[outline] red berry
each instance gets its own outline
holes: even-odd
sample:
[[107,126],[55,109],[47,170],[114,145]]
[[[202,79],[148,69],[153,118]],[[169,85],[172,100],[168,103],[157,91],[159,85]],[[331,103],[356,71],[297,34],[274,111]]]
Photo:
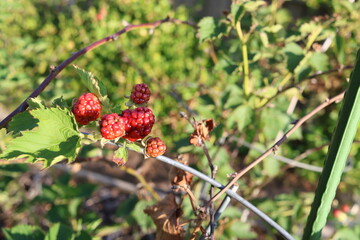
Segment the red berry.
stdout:
[[111,113],[113,114],[106,114],[102,116],[100,123],[100,130],[103,138],[111,140],[116,138],[121,137],[125,134],[125,128],[127,123],[127,119],[122,117],[115,113]]
[[346,204],[344,204],[341,206],[341,210],[346,213],[348,213],[350,210],[350,206]]
[[83,93],[75,103],[73,106],[72,111],[74,113],[76,121],[80,124],[85,125],[86,125],[90,122],[95,120],[100,117],[100,113],[102,108],[101,104],[98,98],[92,93]]
[[127,109],[122,112],[121,116],[127,119],[127,123],[125,128],[126,134],[122,137],[132,142],[137,140],[142,139],[148,135],[150,133],[155,122],[155,118],[153,113],[152,110],[146,107],[139,107],[135,109]]
[[166,145],[164,143],[159,137],[154,137],[156,138],[152,138],[148,139],[146,144],[145,151],[146,155],[152,157],[156,157],[165,153],[166,149]]
[[137,104],[141,104],[146,103],[149,101],[151,93],[148,86],[144,83],[140,84],[137,84],[135,85],[130,97],[131,97],[132,101]]

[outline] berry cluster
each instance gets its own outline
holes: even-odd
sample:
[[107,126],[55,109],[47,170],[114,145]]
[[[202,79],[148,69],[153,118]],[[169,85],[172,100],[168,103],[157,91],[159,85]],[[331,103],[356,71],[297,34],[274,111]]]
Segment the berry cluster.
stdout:
[[[144,139],[145,137],[149,135],[155,122],[155,117],[151,109],[144,106],[140,106],[133,109],[129,109],[123,110],[121,114],[114,113],[108,114],[104,114],[101,118],[100,123],[100,130],[102,137],[108,140],[113,140],[121,137],[131,142]],[[99,118],[102,108],[100,101],[93,93],[85,93],[74,103],[72,110],[76,120],[79,124],[86,125]],[[147,85],[143,83],[134,86],[130,97],[133,103],[138,104],[145,104],[149,101],[151,93]],[[147,156],[155,157],[161,155],[165,152],[166,147],[160,138],[156,137],[157,138],[150,138],[146,141],[145,150]]]

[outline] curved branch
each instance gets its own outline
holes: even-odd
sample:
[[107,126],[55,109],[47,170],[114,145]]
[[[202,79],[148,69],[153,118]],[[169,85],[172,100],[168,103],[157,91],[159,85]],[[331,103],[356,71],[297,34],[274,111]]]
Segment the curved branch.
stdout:
[[121,30],[109,36],[95,42],[87,46],[79,51],[72,54],[69,58],[64,61],[59,65],[53,69],[52,69],[50,73],[45,79],[25,100],[11,113],[0,122],[0,129],[5,127],[12,118],[18,113],[25,111],[28,107],[27,99],[37,97],[48,85],[62,70],[75,60],[81,56],[94,49],[108,42],[116,40],[119,36],[125,33],[135,29],[142,28],[155,28],[164,23],[169,22],[180,24],[185,24],[190,26],[194,28],[198,27],[194,24],[189,22],[171,18],[167,17],[167,18],[150,23],[138,24],[134,25],[130,24],[125,27]]
[[345,92],[342,93],[330,99],[328,99],[323,103],[321,104],[309,113],[303,117],[299,119],[293,127],[283,135],[281,139],[277,141],[274,145],[262,154],[256,159],[242,170],[236,174],[232,180],[220,191],[208,202],[210,203],[214,201],[220,197],[220,195],[227,191],[237,180],[251,169],[258,164],[273,152],[276,152],[279,146],[288,139],[289,136],[305,122],[321,110],[323,109],[334,102],[342,100],[344,97]]

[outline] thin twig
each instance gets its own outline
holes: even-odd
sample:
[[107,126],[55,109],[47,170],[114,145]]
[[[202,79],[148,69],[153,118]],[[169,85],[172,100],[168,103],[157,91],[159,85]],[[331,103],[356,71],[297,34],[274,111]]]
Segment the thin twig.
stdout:
[[120,166],[120,169],[133,176],[141,183],[144,187],[152,196],[156,201],[160,201],[161,199],[159,195],[157,193],[147,182],[141,174],[140,174],[135,170],[134,169],[123,166]]
[[[216,223],[222,213],[223,213],[230,203],[232,197],[226,196],[215,213],[214,216],[215,228],[217,224]],[[206,229],[206,233],[207,235],[210,234],[211,230],[211,226],[209,224]],[[234,185],[231,189],[231,191],[236,192],[238,188],[238,185]],[[205,240],[206,235],[202,235],[200,239],[203,240]]]
[[[181,117],[185,118],[192,126],[197,133],[197,136],[198,134],[200,140],[200,144],[208,161],[211,173],[211,179],[215,179],[217,169],[214,167],[212,158],[211,157],[207,147],[206,146],[205,142],[202,138],[200,133],[198,127],[197,128],[198,123],[195,119],[191,120],[185,113],[180,113]],[[214,234],[213,236],[214,230],[214,213],[215,215],[214,209],[214,205],[212,204],[208,204],[207,206],[209,210],[211,231],[210,230],[210,235],[211,239],[214,239]],[[211,199],[213,198],[214,190],[213,186],[210,186],[209,194]]]
[[[298,162],[302,159],[292,159],[277,155],[273,156],[270,157],[280,161],[281,161],[290,165],[290,167],[296,167],[304,169],[311,171],[318,172],[322,172],[322,167],[314,166],[309,164]],[[234,138],[234,140],[238,140],[244,146],[248,148],[256,151],[260,153],[266,151],[257,147],[252,144],[240,139],[236,138]],[[302,155],[301,153],[299,156]]]
[[270,148],[242,170],[236,174],[232,180],[220,191],[207,203],[209,204],[215,201],[232,186],[237,180],[251,169],[258,164],[273,152],[277,152],[276,151],[281,144],[287,140],[289,136],[305,122],[321,110],[328,106],[334,102],[342,100],[344,96],[345,92],[342,93],[328,100],[321,104],[309,113],[297,121],[295,125],[279,140]]
[[0,129],[5,127],[10,120],[18,113],[25,111],[28,107],[27,100],[31,98],[37,97],[48,85],[62,70],[75,60],[81,56],[94,49],[108,42],[116,40],[119,36],[125,33],[135,29],[144,28],[155,28],[166,22],[170,22],[178,24],[185,24],[190,26],[194,28],[197,28],[195,24],[189,22],[167,17],[167,18],[150,23],[138,24],[134,25],[130,24],[125,27],[121,30],[109,36],[95,42],[87,46],[79,51],[72,54],[69,58],[64,61],[59,65],[53,69],[52,69],[50,73],[45,79],[25,100],[11,113],[0,122]]
[[350,70],[354,68],[354,66],[352,65],[346,65],[348,66],[343,66],[339,68],[335,69],[327,70],[329,71],[319,72],[314,74],[307,77],[294,85],[286,86],[288,87],[283,88],[277,92],[278,93],[268,99],[267,100],[260,108],[260,109],[264,107],[275,98],[279,95],[295,87],[300,83],[306,80],[314,79],[315,78],[332,73],[336,72],[340,72],[344,70]]

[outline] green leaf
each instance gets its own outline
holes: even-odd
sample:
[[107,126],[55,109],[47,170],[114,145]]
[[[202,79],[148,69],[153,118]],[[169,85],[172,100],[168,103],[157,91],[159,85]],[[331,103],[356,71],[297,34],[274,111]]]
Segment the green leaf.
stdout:
[[244,11],[244,9],[243,5],[239,4],[232,4],[231,7],[231,13],[233,20],[233,24],[237,23],[240,19]]
[[8,126],[8,130],[9,132],[13,132],[13,134],[16,134],[22,131],[30,130],[34,128],[38,125],[39,120],[34,118],[30,113],[29,111],[25,111],[14,116],[14,117]]
[[273,158],[268,158],[264,160],[264,169],[267,175],[271,177],[274,177],[278,175],[280,170],[280,166],[279,161]]
[[[89,233],[85,231],[81,231],[80,233],[79,231],[74,239],[75,240],[90,240],[94,239]],[[101,220],[100,218],[99,220]]]
[[120,147],[114,152],[113,161],[119,165],[123,165],[127,162],[128,158],[128,151],[126,147],[127,147],[127,144],[124,144]]
[[69,227],[68,226],[61,223],[57,223],[50,228],[49,231],[45,237],[45,240],[72,240],[74,236],[73,235],[73,230]]
[[107,96],[107,91],[105,86],[98,78],[93,75],[93,73],[85,71],[86,70],[82,69],[75,65],[73,65],[81,79],[84,85],[88,88],[90,92],[94,93],[99,99],[102,102],[106,100]]
[[136,152],[142,152],[142,148],[140,146],[133,142],[129,143],[127,143],[126,146],[127,147],[132,150]]
[[36,240],[43,239],[45,234],[43,232],[40,228],[36,226],[26,225],[18,225],[11,228],[3,228],[2,230],[7,240],[23,240],[25,239],[28,240]]
[[315,52],[310,58],[309,60],[309,64],[317,71],[325,71],[329,69],[329,60],[328,56],[324,53],[319,52]]
[[294,72],[295,68],[297,67],[300,62],[304,57],[303,49],[297,44],[295,43],[290,43],[286,45],[283,50],[287,58],[287,68],[290,72]]
[[306,226],[304,232],[303,239],[321,239],[321,232],[326,222],[327,217],[330,211],[332,203],[336,193],[336,190],[340,182],[342,173],[345,167],[352,143],[358,128],[360,120],[360,51],[358,51],[356,64],[351,76],[350,81],[339,116],[339,120],[331,141],[322,174],[320,178]]
[[228,119],[227,122],[230,126],[235,122],[237,124],[237,128],[240,132],[241,131],[252,122],[253,112],[252,108],[246,105],[242,105],[238,107],[231,113],[231,114]]
[[202,42],[206,40],[213,40],[222,36],[227,33],[227,25],[224,23],[214,19],[213,17],[206,17],[202,19],[201,19],[199,23],[199,27],[200,41]]
[[67,108],[69,107],[65,100],[64,100],[62,96],[61,97],[54,99],[52,103],[52,106],[55,107]]
[[247,12],[253,12],[257,10],[262,6],[266,4],[266,2],[264,1],[249,1],[244,3],[244,7]]
[[[26,157],[29,161],[34,162],[40,160],[44,160],[44,166],[47,167],[67,158],[69,162],[74,161],[81,146],[80,141],[80,135],[75,121],[72,114],[67,109],[51,108],[39,109],[31,110],[30,113],[38,122],[36,127],[30,130],[21,132],[22,136],[15,138],[7,147],[0,157],[8,160],[21,157]],[[26,118],[16,119],[17,126],[22,122],[27,125],[28,114]]]
[[23,173],[29,170],[29,168],[28,164],[20,163],[16,163],[18,164],[8,164],[0,165],[0,170],[10,172],[16,172]]
[[43,101],[39,98],[41,97],[37,97],[35,98],[31,98],[27,100],[28,105],[29,103],[29,107],[30,111],[31,109],[35,109],[39,108],[41,109],[45,109],[45,105]]
[[284,130],[284,129],[289,122],[290,119],[288,115],[276,109],[264,109],[261,113],[261,124],[263,132],[263,133],[268,140],[274,140],[279,132],[280,131]]
[[225,59],[220,59],[216,64],[214,68],[215,70],[220,71],[225,71],[226,73],[230,75],[231,74],[238,68],[238,65],[230,62],[229,60]]
[[335,240],[349,240],[358,239],[359,236],[354,230],[346,228],[343,228],[336,232],[332,239]]
[[340,64],[344,64],[345,62],[346,55],[345,50],[345,38],[341,36],[338,34],[336,34],[335,39],[335,49],[334,49],[336,54],[337,60],[338,60]]
[[297,68],[295,72],[295,79],[296,81],[300,81],[307,78],[308,77],[312,70],[312,68],[307,64],[303,64],[305,65],[302,65],[298,67]]

